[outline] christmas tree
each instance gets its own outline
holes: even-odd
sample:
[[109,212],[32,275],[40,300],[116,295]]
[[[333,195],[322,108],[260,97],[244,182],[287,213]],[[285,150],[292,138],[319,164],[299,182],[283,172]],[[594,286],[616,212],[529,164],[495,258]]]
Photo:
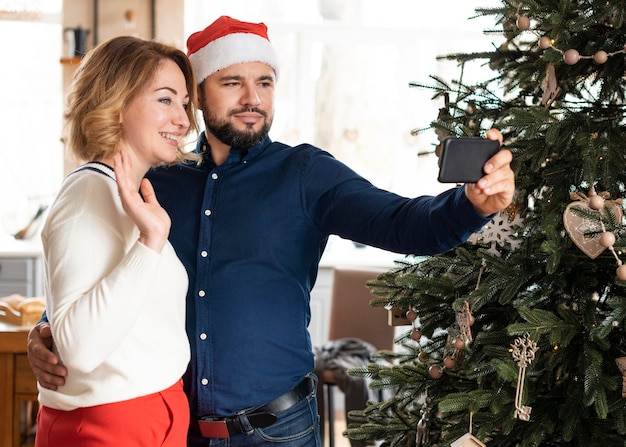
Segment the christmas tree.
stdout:
[[[360,422],[347,428],[348,438],[378,440],[389,446],[626,446],[626,277],[626,229],[624,225],[622,199],[626,193],[626,0],[569,0],[503,1],[501,7],[476,9],[476,16],[492,16],[494,25],[488,32],[503,36],[504,43],[490,52],[441,56],[460,63],[460,79],[449,81],[433,77],[430,83],[414,83],[415,87],[431,89],[443,108],[430,127],[439,137],[482,136],[492,127],[502,130],[505,146],[513,152],[518,196],[515,202],[465,244],[452,252],[427,258],[410,258],[368,284],[375,298],[371,305],[390,308],[398,319],[407,318],[407,332],[396,340],[401,349],[379,354],[394,360],[388,367],[377,363],[350,373],[371,378],[371,388],[393,389],[393,397],[354,414]],[[470,63],[489,64],[493,76],[476,85],[463,85],[461,68]]]

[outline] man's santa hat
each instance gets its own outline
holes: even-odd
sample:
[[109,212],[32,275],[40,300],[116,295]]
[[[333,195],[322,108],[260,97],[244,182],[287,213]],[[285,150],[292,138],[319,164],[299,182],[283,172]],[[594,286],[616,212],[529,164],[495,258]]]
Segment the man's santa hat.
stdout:
[[277,55],[273,46],[270,42],[267,32],[267,26],[262,23],[252,23],[239,21],[227,16],[222,16],[203,30],[192,34],[187,41],[188,54],[195,72],[198,84],[212,74],[219,70],[238,63],[257,62],[265,63],[274,69],[277,79],[279,72]]

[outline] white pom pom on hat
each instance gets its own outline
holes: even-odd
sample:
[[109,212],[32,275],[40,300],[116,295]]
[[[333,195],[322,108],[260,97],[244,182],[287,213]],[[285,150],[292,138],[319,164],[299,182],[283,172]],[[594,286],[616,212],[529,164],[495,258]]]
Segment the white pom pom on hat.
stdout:
[[221,16],[203,30],[192,34],[187,41],[188,54],[196,76],[198,84],[212,74],[219,70],[238,63],[257,62],[265,63],[274,69],[277,80],[279,75],[278,60],[276,52],[268,37],[266,24],[243,22],[227,16]]

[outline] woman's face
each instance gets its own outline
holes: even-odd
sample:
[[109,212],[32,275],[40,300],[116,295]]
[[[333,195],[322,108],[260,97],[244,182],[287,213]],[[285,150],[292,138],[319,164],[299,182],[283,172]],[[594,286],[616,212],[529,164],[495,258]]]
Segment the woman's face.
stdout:
[[176,158],[179,141],[187,134],[190,124],[186,111],[189,104],[189,94],[186,87],[185,77],[176,63],[168,59],[164,59],[153,77],[139,94],[134,97],[122,111],[120,120],[122,129],[120,146],[131,152],[137,162],[145,169],[163,162],[173,162]]

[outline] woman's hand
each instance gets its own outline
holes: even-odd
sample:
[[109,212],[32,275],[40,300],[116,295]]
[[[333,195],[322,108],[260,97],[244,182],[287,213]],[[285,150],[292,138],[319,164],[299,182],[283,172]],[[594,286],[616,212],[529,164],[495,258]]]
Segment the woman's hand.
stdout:
[[114,156],[114,167],[119,194],[125,211],[138,227],[140,233],[139,242],[160,253],[167,240],[171,224],[170,218],[166,211],[160,206],[151,183],[145,178],[141,179],[140,185],[141,195],[138,190],[135,176],[132,167],[132,160],[127,151],[123,150],[118,154]]

